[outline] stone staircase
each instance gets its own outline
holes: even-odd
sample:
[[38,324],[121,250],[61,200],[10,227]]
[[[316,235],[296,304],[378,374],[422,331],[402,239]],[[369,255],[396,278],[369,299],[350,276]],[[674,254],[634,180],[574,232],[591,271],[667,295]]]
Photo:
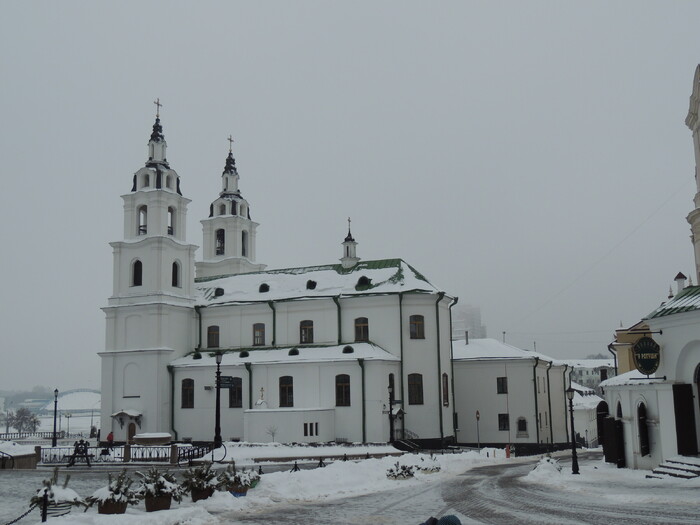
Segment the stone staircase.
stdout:
[[700,457],[690,456],[677,456],[668,459],[651,471],[653,472],[645,477],[649,478],[673,478],[690,479],[700,477]]

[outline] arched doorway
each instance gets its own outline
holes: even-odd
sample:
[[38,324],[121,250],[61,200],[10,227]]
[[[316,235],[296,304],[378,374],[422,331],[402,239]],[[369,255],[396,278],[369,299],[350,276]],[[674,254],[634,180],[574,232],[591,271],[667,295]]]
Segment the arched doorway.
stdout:
[[598,441],[597,445],[600,446],[604,444],[604,422],[605,418],[609,416],[609,410],[607,402],[601,401],[597,406],[597,437]]
[[134,422],[130,422],[128,426],[127,439],[127,443],[132,444],[133,444],[133,438],[136,433],[136,425]]
[[637,421],[639,437],[640,451],[640,456],[645,456],[650,455],[650,446],[647,419],[647,413],[645,403],[640,403],[637,409]]

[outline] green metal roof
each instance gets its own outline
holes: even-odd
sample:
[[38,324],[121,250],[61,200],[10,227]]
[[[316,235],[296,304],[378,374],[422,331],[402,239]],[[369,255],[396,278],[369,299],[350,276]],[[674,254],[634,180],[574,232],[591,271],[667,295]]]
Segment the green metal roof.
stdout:
[[700,286],[688,286],[677,295],[663,304],[647,316],[646,319],[658,318],[691,311],[700,310]]

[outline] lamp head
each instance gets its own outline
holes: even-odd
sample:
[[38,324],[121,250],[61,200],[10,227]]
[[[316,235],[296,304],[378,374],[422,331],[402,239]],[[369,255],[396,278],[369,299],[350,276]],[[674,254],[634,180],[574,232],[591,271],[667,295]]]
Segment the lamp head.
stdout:
[[55,389],[54,391],[54,395],[57,396],[59,391],[57,390],[59,389]]
[[573,388],[570,387],[565,391],[567,399],[570,401],[572,401],[574,397],[575,391]]
[[217,365],[221,364],[223,355],[221,351],[217,351],[215,354],[215,357]]

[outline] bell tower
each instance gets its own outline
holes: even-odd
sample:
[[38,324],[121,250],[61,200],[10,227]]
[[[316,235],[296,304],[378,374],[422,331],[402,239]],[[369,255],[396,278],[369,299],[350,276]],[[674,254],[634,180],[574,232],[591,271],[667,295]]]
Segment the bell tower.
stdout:
[[256,272],[264,269],[266,265],[256,263],[256,231],[258,224],[251,220],[249,203],[242,197],[239,187],[239,177],[232,151],[233,138],[229,136],[229,151],[222,174],[222,189],[217,199],[212,202],[208,218],[201,221],[203,229],[203,260],[196,263],[196,273],[198,278]]
[[157,100],[158,110],[148,145],[148,160],[133,176],[131,191],[122,196],[124,223],[123,240],[110,243],[113,250],[113,292],[104,310],[106,317],[106,350],[100,354],[102,365],[102,428],[105,435],[112,430],[117,441],[129,439],[130,433],[171,432],[170,409],[170,381],[168,363],[194,349],[196,329],[194,303],[194,254],[197,247],[186,242],[186,217],[189,200],[181,194],[179,174],[170,167],[166,155],[167,146],[159,116],[160,104]]
[[695,160],[695,170],[696,192],[694,199],[695,209],[688,214],[687,219],[691,228],[691,239],[694,249],[696,273],[697,282],[700,283],[700,181],[698,178],[698,171],[700,164],[700,120],[698,117],[700,110],[700,65],[698,65],[695,71],[692,92],[690,98],[689,111],[685,123],[692,132],[694,154]]
[[348,233],[342,244],[343,248],[343,256],[340,260],[343,267],[346,268],[350,268],[357,264],[361,259],[356,255],[356,249],[357,243],[352,235],[350,226],[352,221],[348,217]]

